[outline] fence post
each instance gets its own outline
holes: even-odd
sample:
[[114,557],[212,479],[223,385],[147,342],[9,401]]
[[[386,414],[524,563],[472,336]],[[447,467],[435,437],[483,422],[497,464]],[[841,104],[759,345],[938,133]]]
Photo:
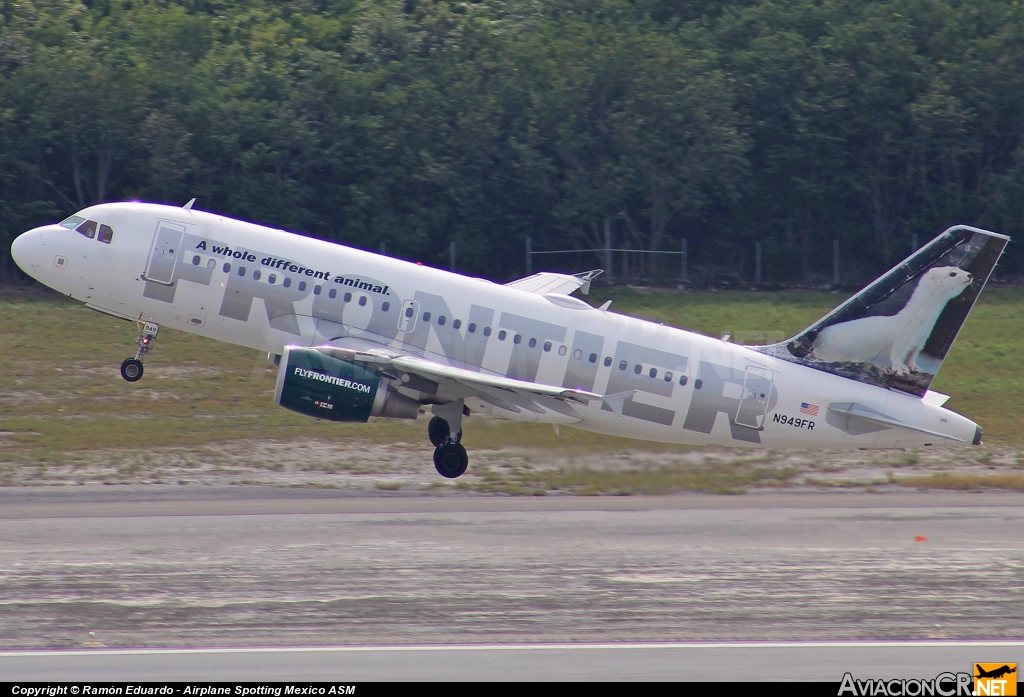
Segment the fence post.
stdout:
[[760,241],[755,242],[755,284],[760,285],[762,282],[762,245]]
[[450,241],[450,270],[454,273],[456,270],[456,241]]
[[917,251],[918,247],[918,235],[915,233],[911,235],[911,252],[912,254]]
[[532,241],[531,237],[525,237],[526,259],[526,276],[530,276],[533,275],[532,270]]
[[688,246],[687,239],[683,238],[681,241],[681,279],[683,283],[688,282]]
[[838,239],[833,239],[833,258],[832,281],[832,286],[838,286],[840,281],[839,262],[839,256],[840,244]]
[[611,241],[611,226],[609,218],[605,218],[604,223],[604,246],[605,268],[606,279],[611,282],[613,273],[612,264]]

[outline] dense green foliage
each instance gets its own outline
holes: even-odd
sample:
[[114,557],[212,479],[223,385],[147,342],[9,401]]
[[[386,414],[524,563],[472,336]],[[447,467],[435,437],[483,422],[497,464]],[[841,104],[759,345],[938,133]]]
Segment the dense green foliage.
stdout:
[[[195,195],[203,208],[373,249],[386,242],[389,253],[445,266],[449,240],[458,242],[460,270],[503,280],[523,273],[523,238],[530,236],[539,250],[599,246],[608,224],[619,247],[677,250],[679,237],[689,239],[693,263],[751,276],[754,240],[764,242],[766,275],[771,281],[826,278],[833,237],[842,241],[845,278],[871,276],[908,251],[912,234],[924,242],[952,223],[971,223],[1015,235],[1024,224],[1024,2],[1009,0],[514,0],[467,2],[424,0],[92,0],[0,0],[0,282],[15,277],[7,246],[16,233],[98,201],[139,199],[181,203]],[[1024,265],[1024,254],[1011,245],[1001,273],[1017,273]]]

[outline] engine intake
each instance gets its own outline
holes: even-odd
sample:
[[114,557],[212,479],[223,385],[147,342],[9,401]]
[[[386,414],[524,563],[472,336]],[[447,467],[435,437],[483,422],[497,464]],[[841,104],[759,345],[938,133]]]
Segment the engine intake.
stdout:
[[275,392],[275,403],[287,409],[320,419],[348,422],[367,422],[370,416],[415,419],[419,411],[420,403],[396,391],[390,384],[390,380],[381,372],[349,361],[341,360],[317,349],[293,346],[286,346],[282,354]]

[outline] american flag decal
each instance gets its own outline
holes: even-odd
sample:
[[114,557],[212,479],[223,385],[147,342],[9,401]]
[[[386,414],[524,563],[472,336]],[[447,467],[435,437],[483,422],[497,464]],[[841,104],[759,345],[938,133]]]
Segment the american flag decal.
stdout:
[[818,416],[819,410],[819,406],[817,405],[802,402],[799,412],[807,414],[813,416]]

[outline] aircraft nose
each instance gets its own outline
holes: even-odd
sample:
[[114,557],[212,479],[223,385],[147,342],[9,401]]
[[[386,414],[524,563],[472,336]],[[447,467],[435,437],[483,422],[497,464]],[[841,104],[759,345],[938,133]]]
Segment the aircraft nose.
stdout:
[[11,255],[16,264],[24,271],[31,274],[30,269],[38,267],[38,260],[41,244],[42,230],[38,228],[24,233],[17,237],[11,245]]

